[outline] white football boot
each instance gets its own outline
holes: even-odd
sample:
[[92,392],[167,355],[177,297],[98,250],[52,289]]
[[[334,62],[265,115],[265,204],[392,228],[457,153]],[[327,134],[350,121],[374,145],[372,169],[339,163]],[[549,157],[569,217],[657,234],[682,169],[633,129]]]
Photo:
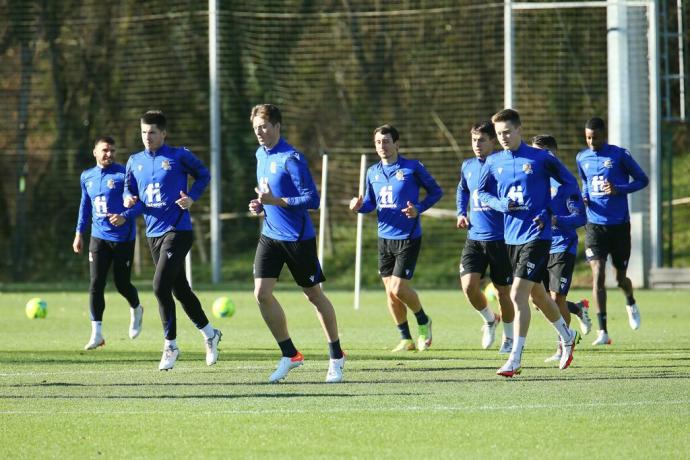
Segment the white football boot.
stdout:
[[105,345],[105,341],[103,336],[100,334],[94,334],[96,335],[92,335],[88,343],[84,346],[84,350],[91,350],[96,349]]
[[639,329],[641,322],[639,307],[635,304],[630,305],[626,305],[626,310],[628,314],[629,324],[631,329],[635,330]]
[[130,316],[129,335],[130,339],[136,339],[140,334],[142,329],[143,313],[143,306],[140,305],[135,308],[130,308]]
[[222,338],[222,333],[219,329],[214,329],[214,337],[205,340],[206,352],[206,365],[210,366],[216,363],[218,358],[219,353],[218,349],[218,345]]
[[521,373],[521,367],[520,362],[516,362],[509,359],[502,367],[497,370],[497,375],[505,377],[513,377]]
[[571,364],[574,356],[574,351],[576,346],[580,340],[580,332],[570,329],[571,337],[567,342],[562,342],[561,345],[562,354],[559,363],[559,369],[564,370],[568,368]]
[[485,323],[481,328],[482,332],[482,348],[486,349],[490,348],[493,344],[495,340],[495,334],[497,326],[500,323],[501,319],[499,315],[495,315],[494,321],[489,323]]
[[580,324],[580,328],[583,335],[587,335],[591,330],[592,325],[592,321],[589,315],[589,302],[586,298],[577,303],[581,306],[582,317],[575,315],[578,320]]
[[500,354],[510,354],[512,350],[513,346],[513,340],[514,339],[503,336],[503,340],[500,348],[498,352]]
[[269,383],[275,383],[286,378],[290,370],[302,366],[304,362],[304,356],[299,352],[293,357],[282,357],[279,362],[277,368],[269,378]]
[[595,339],[592,343],[592,345],[597,346],[606,345],[610,345],[612,342],[606,331],[600,330],[599,329],[597,339]]
[[562,355],[562,349],[560,341],[559,340],[556,352],[551,356],[545,359],[544,362],[547,363],[551,362],[558,361],[560,362]]
[[169,370],[173,368],[179,356],[179,349],[177,348],[168,347],[163,350],[163,354],[159,366],[159,370]]
[[345,356],[343,353],[343,357],[339,359],[330,359],[328,371],[326,377],[326,383],[337,383],[342,382],[343,378],[343,372],[345,361]]

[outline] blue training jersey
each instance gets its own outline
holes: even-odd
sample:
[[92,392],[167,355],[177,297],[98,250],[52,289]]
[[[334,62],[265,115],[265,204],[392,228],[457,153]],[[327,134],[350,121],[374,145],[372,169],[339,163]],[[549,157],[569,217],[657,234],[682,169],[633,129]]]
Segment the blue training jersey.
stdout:
[[[360,213],[368,213],[376,209],[378,217],[378,237],[396,240],[420,238],[422,234],[421,221],[421,214],[439,201],[443,194],[442,189],[420,161],[406,159],[398,154],[397,162],[385,166],[381,161],[368,168],[366,178],[366,191]],[[402,211],[406,207],[408,201],[416,207],[419,215],[413,219],[408,218]],[[426,195],[423,200],[419,201],[420,188],[424,188]]]
[[[620,147],[605,143],[599,151],[588,149],[580,151],[576,158],[579,174],[582,180],[582,196],[587,202],[587,218],[590,223],[605,225],[611,225],[625,223],[630,221],[627,195],[648,186],[649,180],[647,176],[628,151]],[[614,185],[616,191],[615,195],[605,195],[603,189],[605,180]],[[632,177],[632,182],[628,179]]]
[[[122,164],[113,163],[103,168],[96,166],[90,169],[83,171],[80,177],[81,195],[76,233],[83,234],[91,219],[91,236],[99,239],[116,242],[123,242],[135,240],[136,235],[136,228],[135,221],[138,211],[134,209],[126,209],[123,204],[123,197],[125,177],[125,168]],[[120,227],[110,224],[107,214],[120,214],[128,220]]]
[[[180,192],[185,192],[194,202],[199,199],[210,181],[210,173],[199,158],[185,147],[171,147],[164,144],[157,152],[146,150],[132,155],[127,162],[125,182],[125,195],[138,196],[138,201],[133,209],[139,208],[143,212],[146,225],[146,236],[151,237],[159,237],[170,231],[191,231],[192,227],[189,210],[183,210],[175,203],[181,196]],[[195,180],[192,186],[188,191],[188,178],[190,174]]]
[[[494,209],[504,213],[504,238],[507,244],[519,245],[538,240],[551,240],[552,234],[550,212],[550,178],[554,178],[563,185],[577,186],[576,179],[560,161],[551,152],[531,147],[522,142],[516,151],[503,150],[488,157],[481,171],[478,187],[480,200],[485,202]],[[543,224],[541,231],[534,219],[538,216]],[[509,210],[508,203],[514,203],[513,209]],[[491,192],[495,182],[496,194]]]
[[315,238],[315,233],[308,209],[319,209],[320,201],[319,195],[309,169],[308,164],[304,156],[282,138],[271,150],[261,145],[256,151],[257,165],[256,174],[259,188],[265,188],[266,183],[275,197],[286,198],[288,206],[284,208],[276,205],[264,205],[265,220],[263,225],[262,234],[270,238],[283,241],[299,241]]
[[551,210],[556,220],[556,224],[552,230],[552,242],[550,252],[552,254],[567,252],[577,254],[578,238],[576,229],[586,224],[586,212],[579,188],[578,186],[562,185],[552,178],[551,181]]
[[[475,157],[464,161],[461,166],[460,173],[460,180],[457,187],[456,200],[458,216],[468,216],[467,208],[469,202],[469,226],[467,238],[472,240],[483,241],[490,241],[503,240],[504,228],[504,218],[502,213],[495,210],[479,199],[478,188],[480,173],[485,161]],[[496,194],[495,182],[489,185],[491,194]]]

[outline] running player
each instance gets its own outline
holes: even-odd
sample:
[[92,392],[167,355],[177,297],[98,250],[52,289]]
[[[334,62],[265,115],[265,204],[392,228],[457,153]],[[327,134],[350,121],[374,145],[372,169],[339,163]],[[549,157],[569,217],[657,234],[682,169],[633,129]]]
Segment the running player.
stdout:
[[[516,309],[513,347],[507,362],[497,371],[498,376],[513,377],[521,372],[521,358],[531,318],[529,296],[555,328],[561,339],[563,351],[559,366],[562,370],[570,366],[579,333],[568,328],[555,303],[547,294],[542,283],[546,270],[551,242],[551,220],[548,209],[550,198],[550,177],[556,178],[562,185],[576,185],[576,179],[554,155],[526,145],[522,140],[521,125],[519,113],[511,109],[505,109],[495,114],[492,118],[499,141],[504,150],[488,157],[482,169],[478,186],[479,198],[493,208],[504,213],[504,235],[511,261],[514,279],[511,289],[511,298]],[[496,185],[496,192],[491,194],[493,181]]]
[[[210,173],[199,158],[186,148],[169,146],[164,142],[167,135],[167,120],[161,111],[148,111],[140,118],[141,136],[145,149],[131,156],[127,164],[125,182],[125,206],[143,211],[146,225],[146,232],[155,268],[153,283],[154,293],[157,299],[165,337],[163,354],[159,366],[159,370],[168,370],[173,368],[179,355],[176,339],[177,335],[176,310],[174,295],[180,302],[185,312],[204,337],[206,350],[206,364],[210,366],[216,363],[218,356],[218,345],[222,336],[221,331],[213,328],[203,310],[200,301],[191,289],[185,274],[184,265],[185,257],[192,247],[193,239],[192,224],[189,209],[199,199],[210,180]],[[193,185],[188,189],[188,176],[195,178]]]
[[[544,279],[544,286],[558,306],[563,317],[569,326],[571,322],[571,312],[578,318],[583,335],[591,331],[591,320],[588,313],[589,306],[587,298],[576,303],[566,300],[571,285],[578,245],[578,237],[576,229],[586,224],[585,208],[581,198],[579,187],[571,187],[560,184],[551,177],[552,240],[549,259],[547,267],[547,275]],[[556,139],[548,133],[532,137],[532,146],[552,153],[558,157],[558,148]],[[545,362],[560,361],[561,355],[561,345],[558,341],[556,353],[545,360]]]
[[[467,238],[462,252],[459,272],[462,289],[467,299],[484,320],[482,328],[482,348],[487,349],[494,343],[497,324],[503,319],[504,337],[498,353],[503,354],[511,353],[513,341],[513,329],[514,309],[510,296],[510,287],[513,281],[509,258],[503,235],[503,214],[491,208],[479,200],[477,188],[480,172],[488,157],[493,153],[496,141],[496,135],[493,124],[489,120],[472,125],[471,132],[471,142],[475,157],[464,161],[461,166],[460,175],[456,196],[457,210],[457,228],[468,229]],[[487,267],[490,267],[491,280],[497,291],[501,315],[495,314],[490,308],[480,285],[480,280],[484,275]]]
[[286,316],[282,307],[273,293],[283,266],[287,265],[295,281],[302,289],[309,302],[313,304],[328,342],[330,358],[326,379],[327,383],[342,382],[345,357],[340,343],[335,310],[319,285],[326,280],[317,257],[315,232],[308,210],[319,208],[319,196],[304,156],[293,147],[281,136],[282,116],[278,107],[271,104],[259,104],[252,109],[250,117],[259,146],[256,151],[257,165],[257,198],[250,200],[249,209],[253,215],[264,214],[265,218],[254,261],[254,294],[265,322],[280,347],[282,356],[275,371],[269,378],[269,382],[278,382],[287,377],[289,371],[303,364],[304,357],[296,348],[288,331]]
[[82,235],[91,219],[91,227],[89,249],[90,281],[89,298],[92,329],[91,336],[84,349],[91,350],[106,345],[102,330],[102,322],[105,305],[104,291],[110,266],[112,265],[115,285],[118,291],[130,304],[130,315],[129,336],[132,340],[139,336],[142,326],[143,308],[140,304],[137,290],[131,283],[131,268],[134,252],[136,233],[136,211],[124,209],[123,200],[125,167],[115,162],[116,148],[114,138],[104,135],[96,140],[93,152],[97,166],[82,172],[80,182],[82,191],[75,237],[72,246],[75,253],[81,253],[83,245]]
[[[420,161],[407,159],[399,155],[399,132],[389,123],[374,129],[374,142],[376,151],[381,161],[367,169],[365,196],[352,197],[349,208],[354,212],[367,213],[377,210],[378,222],[378,269],[386,290],[388,307],[400,333],[401,341],[392,351],[397,352],[403,351],[426,350],[432,345],[432,322],[424,310],[417,294],[410,282],[413,276],[422,240],[421,214],[435,204],[442,197],[442,190]],[[410,332],[406,308],[414,312],[418,325],[418,335],[416,347]],[[426,191],[426,197],[420,201],[420,188]]]
[[607,143],[605,125],[603,119],[595,117],[587,121],[585,127],[585,137],[588,148],[579,152],[576,158],[579,174],[582,180],[582,194],[587,210],[587,223],[585,237],[585,254],[593,275],[593,294],[598,310],[599,333],[592,345],[607,345],[611,343],[607,327],[607,295],[605,283],[605,270],[607,255],[611,256],[617,284],[625,295],[629,325],[634,330],[639,329],[641,320],[639,308],[634,299],[632,282],[627,276],[627,270],[631,249],[631,239],[630,220],[627,195],[642,189],[648,185],[649,179],[628,151],[623,148]]

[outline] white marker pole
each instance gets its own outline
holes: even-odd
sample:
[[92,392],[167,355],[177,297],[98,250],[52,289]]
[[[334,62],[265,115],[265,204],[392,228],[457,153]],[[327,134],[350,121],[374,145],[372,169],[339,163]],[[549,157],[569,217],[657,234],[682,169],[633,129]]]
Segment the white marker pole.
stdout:
[[328,154],[324,153],[322,157],[321,195],[320,200],[319,233],[318,252],[318,258],[323,272],[324,270],[324,251],[325,231],[327,219],[327,194],[328,172]]
[[[361,266],[362,233],[363,221],[363,214],[359,213],[357,215],[356,246],[355,273],[354,305],[354,309],[359,311],[360,305]],[[360,165],[359,190],[358,196],[364,196],[364,185],[366,169],[366,155],[362,153]]]

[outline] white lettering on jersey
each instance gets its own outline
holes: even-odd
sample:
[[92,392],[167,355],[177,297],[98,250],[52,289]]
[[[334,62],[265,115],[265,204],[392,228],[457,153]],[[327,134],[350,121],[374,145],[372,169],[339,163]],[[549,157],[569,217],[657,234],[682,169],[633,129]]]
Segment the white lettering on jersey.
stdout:
[[149,183],[145,190],[146,201],[146,205],[150,207],[161,207],[166,204],[162,202],[161,193],[161,188],[160,183]]
[[394,201],[393,193],[393,189],[392,185],[383,185],[379,192],[380,200],[379,204],[381,208],[396,208]]
[[107,205],[105,196],[96,196],[93,201],[93,206],[95,215],[101,217],[105,217],[107,214]]
[[604,195],[604,189],[605,179],[603,175],[594,175],[591,179],[590,191],[590,195]]
[[507,196],[511,201],[515,202],[519,205],[524,205],[524,197],[522,185],[518,185],[514,186],[511,186],[507,195]]

